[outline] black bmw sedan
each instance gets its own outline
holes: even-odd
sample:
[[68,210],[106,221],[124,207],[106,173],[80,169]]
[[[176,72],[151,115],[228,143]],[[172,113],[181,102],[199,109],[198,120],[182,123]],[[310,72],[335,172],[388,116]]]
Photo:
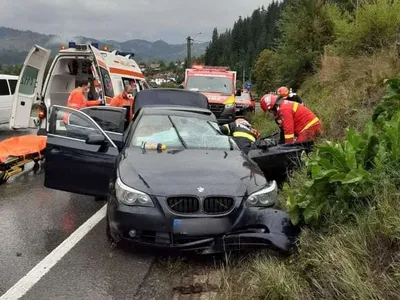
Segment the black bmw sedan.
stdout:
[[[261,246],[271,247],[283,251],[291,250],[296,233],[286,213],[274,208],[277,195],[276,181],[268,181],[254,160],[243,154],[232,139],[220,132],[215,116],[206,108],[199,105],[170,104],[167,99],[182,97],[187,100],[194,96],[191,91],[172,91],[157,89],[138,93],[135,105],[135,116],[125,132],[121,122],[125,117],[125,112],[106,107],[80,111],[53,105],[49,121],[45,171],[45,187],[94,196],[106,196],[108,200],[107,215],[107,236],[115,242],[130,242],[149,246],[207,253]],[[68,113],[68,125],[64,122]],[[152,103],[147,99],[158,99]]]

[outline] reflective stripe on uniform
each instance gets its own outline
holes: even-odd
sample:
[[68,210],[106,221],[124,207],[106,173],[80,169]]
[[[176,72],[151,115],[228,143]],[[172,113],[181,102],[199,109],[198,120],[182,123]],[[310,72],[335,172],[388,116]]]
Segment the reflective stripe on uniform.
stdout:
[[293,106],[293,111],[296,112],[298,108],[298,104],[299,105],[296,101]]
[[306,130],[317,123],[319,120],[316,116],[312,121],[307,124],[301,131],[302,132]]
[[230,135],[231,134],[230,129],[230,128],[229,124],[224,124],[226,125],[222,125],[228,129],[228,135]]
[[248,133],[242,132],[234,132],[233,135],[233,137],[241,137],[246,138],[252,141],[253,142],[255,141],[255,137],[252,135]]
[[289,139],[294,138],[294,134],[286,134],[284,135],[285,139]]

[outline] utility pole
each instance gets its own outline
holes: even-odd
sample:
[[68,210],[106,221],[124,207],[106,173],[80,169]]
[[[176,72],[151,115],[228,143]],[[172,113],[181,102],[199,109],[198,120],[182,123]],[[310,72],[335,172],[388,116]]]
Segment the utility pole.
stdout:
[[190,68],[191,68],[191,51],[192,41],[194,41],[197,36],[202,34],[202,32],[201,32],[197,34],[196,34],[193,38],[189,36],[186,38],[187,42],[187,67]]
[[191,68],[191,41],[193,40],[189,35],[187,38],[187,68]]

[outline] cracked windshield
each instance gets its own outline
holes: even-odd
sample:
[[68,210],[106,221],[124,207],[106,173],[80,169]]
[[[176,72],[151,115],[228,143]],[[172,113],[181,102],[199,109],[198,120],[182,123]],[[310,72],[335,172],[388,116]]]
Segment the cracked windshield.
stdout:
[[141,0],[131,10],[132,0],[46,1],[0,0],[0,300],[104,299],[165,300],[238,300],[400,299],[400,207],[399,202],[400,158],[400,0],[218,0]]

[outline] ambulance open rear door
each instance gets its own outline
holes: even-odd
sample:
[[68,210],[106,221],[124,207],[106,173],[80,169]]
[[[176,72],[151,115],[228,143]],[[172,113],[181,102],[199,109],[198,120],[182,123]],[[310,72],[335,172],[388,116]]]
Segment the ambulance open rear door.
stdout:
[[39,46],[35,45],[30,51],[26,58],[17,83],[13,101],[12,111],[10,121],[10,129],[17,129],[38,128],[40,123],[39,122],[38,112],[41,101],[41,92],[42,92],[45,69],[50,56],[50,50],[48,50]]

